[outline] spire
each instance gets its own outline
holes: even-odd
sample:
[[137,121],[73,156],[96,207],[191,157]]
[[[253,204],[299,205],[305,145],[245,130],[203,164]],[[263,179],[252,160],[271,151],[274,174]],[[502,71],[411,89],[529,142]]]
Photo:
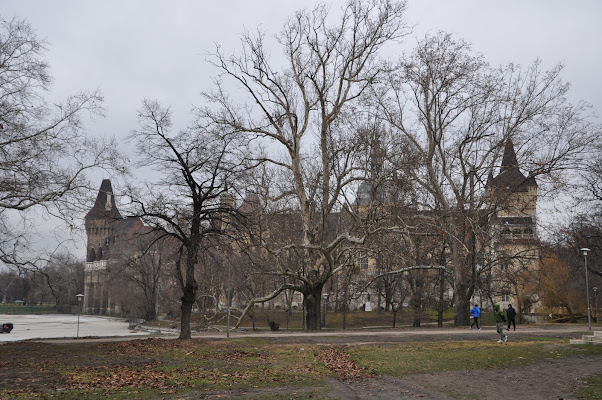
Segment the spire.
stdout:
[[122,218],[117,208],[114,197],[111,182],[109,179],[104,179],[102,182],[94,205],[85,218],[86,219],[102,218],[107,217],[115,219],[120,219]]
[[491,174],[488,178],[487,185],[501,189],[521,192],[526,191],[528,186],[538,186],[533,176],[525,177],[520,170],[513,144],[511,138],[508,138],[505,145],[502,161],[498,175],[494,179]]
[[230,194],[228,190],[229,188],[227,181],[225,181],[224,184],[224,190],[221,195],[220,198],[221,205],[222,209],[228,210],[232,210],[234,207],[234,197]]
[[370,153],[370,174],[373,179],[378,179],[382,172],[384,160],[384,152],[381,145],[380,141],[378,137],[376,137],[373,142],[373,146]]
[[501,172],[507,170],[518,169],[518,163],[513,143],[511,138],[508,138],[505,145],[504,152],[502,160],[501,168]]

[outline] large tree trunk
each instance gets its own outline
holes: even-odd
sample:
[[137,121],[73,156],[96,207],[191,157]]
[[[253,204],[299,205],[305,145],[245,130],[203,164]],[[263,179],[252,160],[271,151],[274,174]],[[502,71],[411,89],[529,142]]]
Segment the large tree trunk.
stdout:
[[444,275],[446,271],[442,270],[441,269],[439,276],[439,290],[438,309],[437,324],[439,328],[443,327],[444,302],[445,277]]
[[198,287],[195,280],[193,283],[189,283],[184,287],[183,292],[181,308],[181,329],[179,339],[190,339],[191,337],[190,320],[191,322],[192,307],[195,301],[197,291]]
[[316,331],[320,330],[321,312],[321,287],[317,288],[314,288],[310,291],[302,293],[304,294],[303,301],[306,312],[305,319],[306,317],[305,324],[306,330],[311,331]]
[[470,325],[470,299],[469,290],[467,290],[466,284],[460,284],[455,284],[455,299],[454,303],[455,309],[454,326],[466,326]]

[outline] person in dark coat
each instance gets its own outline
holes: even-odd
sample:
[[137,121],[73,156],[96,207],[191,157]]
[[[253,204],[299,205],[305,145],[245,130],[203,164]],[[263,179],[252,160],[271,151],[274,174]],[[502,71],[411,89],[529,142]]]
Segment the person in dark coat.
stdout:
[[508,308],[506,312],[508,321],[507,329],[509,332],[510,328],[511,322],[512,324],[515,332],[516,328],[516,324],[515,322],[516,312],[514,308],[509,303]]

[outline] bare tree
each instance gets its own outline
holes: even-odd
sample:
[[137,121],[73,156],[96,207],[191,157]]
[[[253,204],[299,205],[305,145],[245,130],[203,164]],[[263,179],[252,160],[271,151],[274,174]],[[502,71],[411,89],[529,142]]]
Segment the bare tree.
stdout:
[[39,288],[43,290],[46,289],[55,303],[59,312],[70,312],[70,307],[75,302],[76,294],[83,292],[84,270],[84,263],[76,258],[71,254],[63,252],[61,253],[53,254],[42,268],[37,268],[36,273],[42,278],[45,287]]
[[[48,65],[45,59],[46,43],[39,38],[27,22],[15,18],[7,22],[0,17],[0,261],[8,264],[36,268],[24,258],[28,233],[11,222],[10,216],[25,218],[26,212],[35,209],[63,219],[72,227],[76,211],[81,211],[90,187],[84,174],[91,168],[116,167],[118,159],[114,143],[90,138],[86,135],[82,119],[87,113],[93,116],[102,115],[102,94],[98,91],[84,92],[70,96],[63,102],[55,103],[49,100],[46,95],[50,88],[51,78]],[[25,223],[20,227],[30,225]]]
[[[272,188],[270,197],[289,207],[299,218],[300,233],[297,240],[272,249],[278,262],[272,272],[287,277],[288,281],[267,299],[287,289],[303,293],[307,330],[320,329],[321,292],[325,284],[338,269],[335,264],[336,254],[344,243],[361,242],[363,235],[353,235],[346,229],[336,232],[334,217],[344,206],[346,190],[357,176],[357,153],[354,149],[350,126],[344,123],[357,109],[368,88],[384,71],[377,59],[379,50],[386,44],[404,35],[407,30],[403,18],[406,5],[404,1],[375,0],[367,1],[352,0],[342,9],[339,21],[332,22],[328,7],[322,4],[309,11],[300,11],[287,21],[277,39],[283,51],[284,63],[280,68],[271,59],[264,34],[243,34],[241,55],[226,56],[219,50],[210,58],[223,77],[237,84],[246,100],[242,105],[234,104],[223,81],[217,79],[215,91],[204,95],[214,107],[205,108],[205,116],[217,124],[257,139],[257,147],[267,146],[267,151],[256,155],[257,164],[268,164],[275,174],[284,178],[280,186]],[[292,251],[303,261],[295,265],[286,264]]]
[[[142,227],[142,229],[130,232],[130,237],[121,239],[120,243],[112,251],[112,256],[118,261],[109,266],[110,280],[114,282],[112,286],[118,300],[122,299],[129,309],[131,314],[143,316],[148,321],[156,319],[159,305],[163,293],[162,289],[170,284],[170,273],[174,268],[174,261],[177,255],[177,247],[166,237],[160,237],[158,233],[151,230],[147,227]],[[117,289],[120,285],[122,289]]]
[[598,142],[594,144],[594,155],[587,163],[583,173],[589,197],[593,200],[595,210],[599,212],[602,207],[602,144]]
[[13,271],[8,270],[0,272],[0,302],[4,304],[8,302],[11,303],[17,300],[21,300],[22,301],[27,298],[28,280],[25,271]]
[[195,272],[200,261],[200,254],[205,240],[224,231],[224,220],[234,212],[233,204],[224,204],[219,199],[228,191],[228,182],[237,182],[237,175],[244,170],[240,150],[242,145],[237,136],[221,130],[216,131],[201,124],[201,120],[194,121],[189,128],[173,134],[170,110],[151,100],[144,100],[138,114],[140,127],[129,136],[136,143],[141,165],[153,167],[157,172],[157,179],[147,183],[143,194],[133,188],[128,192],[134,208],[132,212],[141,218],[148,225],[177,242],[178,254],[175,261],[176,278],[181,290],[181,325],[180,338],[187,339],[191,337],[190,324],[192,308],[196,301],[199,285]]
[[[413,177],[423,193],[421,207],[432,211],[433,225],[440,227],[448,245],[450,262],[452,266],[457,325],[469,324],[469,303],[484,255],[479,253],[486,249],[487,237],[482,211],[493,203],[487,201],[486,190],[488,178],[497,171],[504,146],[510,138],[517,145],[521,167],[526,174],[523,179],[530,180],[537,178],[541,188],[559,188],[563,172],[580,164],[588,144],[593,139],[594,130],[585,113],[587,106],[581,103],[573,106],[565,99],[569,86],[560,80],[562,65],[544,72],[538,62],[524,69],[513,65],[497,69],[490,67],[481,55],[473,53],[468,44],[444,33],[426,36],[416,47],[411,57],[390,74],[390,78],[375,90],[375,97],[380,104],[383,117],[406,143],[410,143],[414,152],[420,155],[419,167],[414,170]],[[497,193],[496,204],[503,204],[523,182],[512,182],[504,193]]]

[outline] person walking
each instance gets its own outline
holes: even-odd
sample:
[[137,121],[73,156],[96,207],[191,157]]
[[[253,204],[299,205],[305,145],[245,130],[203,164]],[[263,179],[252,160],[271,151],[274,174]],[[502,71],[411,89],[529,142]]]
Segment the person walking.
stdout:
[[516,331],[516,325],[515,320],[516,312],[514,308],[513,308],[511,304],[509,304],[506,312],[508,321],[507,329],[509,332],[511,323],[512,323],[513,327],[513,330]]
[[504,323],[506,322],[506,318],[505,318],[503,313],[500,311],[500,307],[498,303],[494,305],[495,314],[495,318],[497,333],[500,334],[500,338],[497,342],[499,343],[506,342],[508,338],[508,336],[504,334]]
[[473,316],[473,322],[470,326],[470,329],[476,324],[477,329],[480,330],[482,329],[479,326],[478,320],[481,313],[481,311],[478,305],[476,304],[475,304],[473,309],[470,310],[470,312]]

